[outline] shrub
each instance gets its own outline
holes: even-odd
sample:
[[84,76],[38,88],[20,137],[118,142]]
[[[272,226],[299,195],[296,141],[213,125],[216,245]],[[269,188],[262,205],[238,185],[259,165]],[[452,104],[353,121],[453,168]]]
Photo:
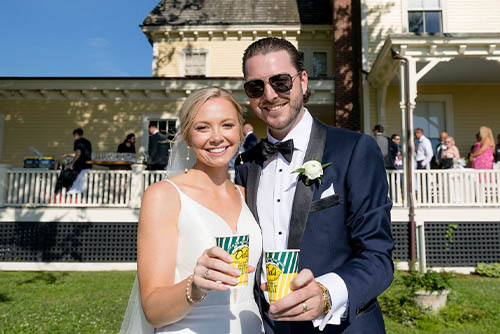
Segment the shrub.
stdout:
[[475,270],[477,274],[489,277],[500,277],[500,263],[493,263],[489,264],[485,263],[478,263]]
[[403,277],[403,283],[410,291],[414,292],[418,290],[425,290],[430,292],[437,291],[442,291],[450,288],[450,280],[455,276],[451,273],[443,272],[438,273],[433,271],[428,271],[424,274],[414,271],[407,274],[409,275]]

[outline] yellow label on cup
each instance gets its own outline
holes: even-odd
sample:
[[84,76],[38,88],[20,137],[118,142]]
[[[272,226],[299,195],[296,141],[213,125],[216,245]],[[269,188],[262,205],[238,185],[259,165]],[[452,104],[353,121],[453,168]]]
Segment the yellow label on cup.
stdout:
[[287,295],[291,292],[290,286],[290,282],[294,279],[297,274],[298,266],[298,258],[299,250],[285,250],[283,251],[265,252],[265,257],[267,281],[270,303],[277,301]]
[[238,284],[234,287],[246,286],[248,283],[248,270],[249,248],[249,237],[248,233],[243,235],[235,235],[216,237],[216,245],[221,248],[228,252],[233,259],[233,266],[241,271]]

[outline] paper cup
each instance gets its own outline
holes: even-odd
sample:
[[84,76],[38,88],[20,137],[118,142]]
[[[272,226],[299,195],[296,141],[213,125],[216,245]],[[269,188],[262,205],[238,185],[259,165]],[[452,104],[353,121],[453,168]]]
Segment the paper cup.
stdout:
[[280,251],[273,251],[265,252],[265,257],[267,282],[270,304],[282,298],[291,292],[290,283],[297,274],[298,268],[298,257],[300,250],[284,250]]
[[249,248],[249,234],[241,234],[237,235],[222,236],[216,237],[216,245],[221,248],[228,252],[233,259],[233,266],[241,271],[238,284],[232,288],[235,288],[248,285],[248,270]]

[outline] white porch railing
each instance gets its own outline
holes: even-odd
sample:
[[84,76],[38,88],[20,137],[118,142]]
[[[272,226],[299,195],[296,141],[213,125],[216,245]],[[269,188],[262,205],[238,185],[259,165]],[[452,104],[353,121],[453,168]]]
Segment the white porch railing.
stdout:
[[128,206],[131,195],[131,171],[104,171],[92,170],[87,172],[85,176],[84,189],[83,193],[68,194],[64,188],[57,194],[54,193],[59,171],[31,171],[27,169],[21,170],[8,170],[7,175],[7,188],[5,201],[5,205],[15,207],[24,206],[54,206],[59,207],[63,206],[80,207],[98,207],[102,206],[123,207]]
[[[415,205],[419,207],[480,206],[486,207],[500,206],[500,170],[480,170],[458,169],[450,169],[448,170],[416,170],[414,177]],[[387,175],[389,186],[389,196],[393,202],[393,206],[399,207],[404,206],[403,174],[401,170],[397,171],[387,171]]]
[[[148,186],[161,180],[166,177],[166,171],[145,171],[143,165],[133,165],[132,171],[94,170],[88,171],[85,180],[84,192],[76,194],[69,194],[63,189],[57,196],[54,191],[59,171],[43,171],[24,169],[9,169],[4,165],[0,165],[0,206],[21,207],[122,207],[139,208],[143,192]],[[415,203],[416,207],[496,207],[500,207],[500,170],[417,170],[414,177]],[[389,197],[393,200],[393,207],[404,207],[406,203],[403,185],[404,176],[402,170],[396,171],[387,171],[387,179],[389,186]],[[229,175],[234,178],[233,174]]]

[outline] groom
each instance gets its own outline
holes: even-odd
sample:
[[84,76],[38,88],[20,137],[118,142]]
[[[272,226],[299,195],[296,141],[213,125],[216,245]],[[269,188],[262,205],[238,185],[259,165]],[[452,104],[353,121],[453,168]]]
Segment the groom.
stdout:
[[[392,205],[387,196],[388,190],[382,156],[375,141],[369,136],[327,126],[314,118],[304,106],[308,96],[308,76],[304,69],[300,54],[290,42],[279,38],[265,38],[255,42],[248,47],[243,57],[244,87],[253,111],[267,126],[268,138],[241,156],[244,164],[237,168],[236,183],[245,186],[248,205],[262,228],[264,250],[299,249],[299,273],[291,283],[292,293],[269,306],[259,285],[266,280],[265,267],[258,266],[256,276],[256,299],[261,308],[267,333],[385,333],[384,324],[377,298],[390,284],[393,278],[392,248],[393,244],[390,227],[390,210]],[[294,173],[303,163],[318,159],[325,166],[321,177]]]

